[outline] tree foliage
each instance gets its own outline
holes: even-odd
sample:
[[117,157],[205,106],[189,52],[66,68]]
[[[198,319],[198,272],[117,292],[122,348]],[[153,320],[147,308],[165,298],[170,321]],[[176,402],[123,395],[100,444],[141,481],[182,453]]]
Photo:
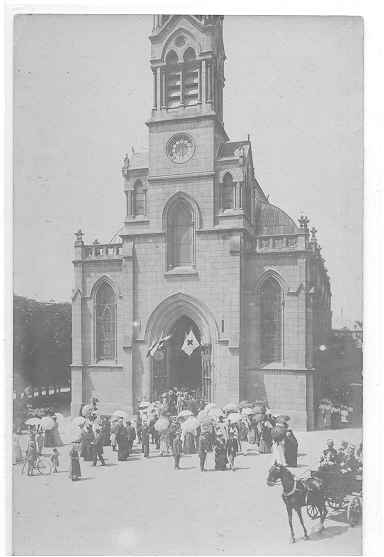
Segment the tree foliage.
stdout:
[[14,374],[15,390],[21,390],[29,385],[40,387],[56,385],[70,379],[71,349],[71,303],[64,303],[42,302],[14,295]]

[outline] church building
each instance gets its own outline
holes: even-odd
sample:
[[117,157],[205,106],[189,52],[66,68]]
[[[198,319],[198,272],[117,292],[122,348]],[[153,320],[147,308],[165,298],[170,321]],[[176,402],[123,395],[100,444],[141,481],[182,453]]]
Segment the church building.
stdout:
[[225,53],[223,39],[223,15],[155,15],[151,37],[151,67],[153,75],[153,108],[148,121],[149,151],[126,156],[122,170],[126,203],[126,217],[116,243],[84,245],[82,231],[76,233],[74,266],[75,284],[72,296],[73,317],[72,416],[78,415],[80,404],[96,396],[101,414],[107,415],[120,408],[132,416],[140,398],[151,400],[170,388],[202,389],[204,400],[222,405],[243,400],[264,403],[276,413],[289,414],[294,430],[314,429],[314,413],[321,397],[321,379],[331,331],[331,297],[329,280],[313,227],[310,232],[307,217],[301,216],[297,223],[281,209],[269,203],[255,177],[250,139],[230,141],[225,131],[223,118]]

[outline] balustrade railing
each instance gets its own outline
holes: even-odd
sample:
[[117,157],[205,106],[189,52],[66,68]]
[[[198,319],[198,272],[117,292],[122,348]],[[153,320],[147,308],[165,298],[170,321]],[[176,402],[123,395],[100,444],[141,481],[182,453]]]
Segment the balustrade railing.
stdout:
[[255,241],[254,248],[257,252],[270,251],[278,251],[285,250],[290,251],[299,249],[299,235],[294,234],[292,235],[285,235],[261,236],[257,237]]
[[92,245],[83,247],[83,259],[86,260],[119,259],[122,257],[122,244],[96,244]]

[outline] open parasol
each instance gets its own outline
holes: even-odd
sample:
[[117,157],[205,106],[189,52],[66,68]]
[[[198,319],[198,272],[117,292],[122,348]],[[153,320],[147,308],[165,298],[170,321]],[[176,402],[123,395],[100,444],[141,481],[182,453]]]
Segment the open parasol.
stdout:
[[113,412],[112,416],[115,416],[119,418],[128,418],[128,414],[125,412],[121,410],[115,410],[117,411]]
[[241,420],[241,415],[239,413],[235,412],[234,412],[230,414],[229,413],[228,418],[229,422],[234,423],[239,422],[237,421]]
[[244,415],[249,415],[247,416],[255,414],[254,410],[251,408],[246,407],[242,409],[241,414]]
[[219,418],[217,417],[223,416],[224,418],[224,414],[222,410],[218,408],[211,408],[208,412],[208,416],[214,418]]
[[208,415],[208,411],[204,409],[204,410],[199,411],[198,416],[197,414],[197,419],[201,422],[202,419]]
[[72,420],[70,425],[77,426],[78,426],[85,423],[86,421],[87,420],[83,417],[77,416],[79,417],[76,417]]
[[282,441],[286,436],[286,428],[281,424],[277,424],[271,431],[271,433],[273,441],[278,442]]
[[54,421],[51,417],[47,416],[44,416],[40,421],[40,425],[43,429],[47,430],[51,430],[54,426]]
[[162,417],[157,420],[154,427],[155,427],[156,431],[160,432],[165,430],[169,427],[170,423],[169,422],[166,418]]
[[151,403],[147,401],[143,401],[139,404],[139,408],[146,408],[152,405],[151,404]]
[[182,427],[183,431],[192,433],[200,426],[200,422],[193,416],[189,416],[186,420],[182,425]]
[[286,415],[278,415],[276,419],[276,423],[281,424],[282,424],[289,421],[290,419],[290,417]]
[[179,412],[178,417],[182,417],[193,416],[193,412],[192,412],[189,410],[181,410],[183,411]]
[[82,415],[85,416],[92,411],[93,407],[93,406],[88,404],[84,406],[82,410]]
[[27,425],[35,426],[36,425],[40,425],[40,419],[35,417],[34,418],[30,418],[24,423]]
[[205,416],[201,421],[202,426],[208,427],[212,425],[213,425],[214,421],[213,418],[209,417],[210,416]]
[[234,403],[227,403],[223,408],[224,411],[228,412],[236,411],[237,409],[237,405]]
[[58,412],[56,413],[55,413],[53,417],[56,417],[58,421],[60,421],[64,420],[64,418],[63,414],[62,414]]
[[248,401],[246,400],[244,400],[240,402],[238,406],[239,410],[242,410],[244,408],[252,408],[252,404]]
[[208,403],[205,407],[204,409],[208,411],[211,409],[216,407],[217,405],[214,403]]

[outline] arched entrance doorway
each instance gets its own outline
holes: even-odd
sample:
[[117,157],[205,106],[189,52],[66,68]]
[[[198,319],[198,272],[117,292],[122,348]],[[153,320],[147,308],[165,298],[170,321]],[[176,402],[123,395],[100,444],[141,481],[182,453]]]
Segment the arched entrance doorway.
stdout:
[[[213,349],[218,338],[218,330],[217,325],[210,311],[200,300],[184,293],[177,293],[164,300],[153,311],[148,321],[146,329],[146,338],[149,346],[156,342],[162,337],[173,334],[166,347],[150,358],[151,384],[152,398],[158,396],[168,389],[176,387],[180,388],[185,387],[193,390],[200,387],[204,398],[207,402],[213,402],[214,387],[213,382],[213,362],[214,358]],[[181,349],[186,335],[191,329],[200,345],[189,357]]]
[[[211,399],[211,377],[207,375],[210,352],[210,346],[206,346],[202,345],[201,333],[198,326],[195,321],[186,315],[182,315],[174,324],[171,328],[172,336],[165,347],[160,351],[156,353],[153,359],[152,372],[152,385],[153,395],[155,398],[165,391],[175,387],[192,391],[200,390],[200,393],[204,391],[207,398]],[[186,336],[191,330],[200,345],[189,355],[182,349]]]

